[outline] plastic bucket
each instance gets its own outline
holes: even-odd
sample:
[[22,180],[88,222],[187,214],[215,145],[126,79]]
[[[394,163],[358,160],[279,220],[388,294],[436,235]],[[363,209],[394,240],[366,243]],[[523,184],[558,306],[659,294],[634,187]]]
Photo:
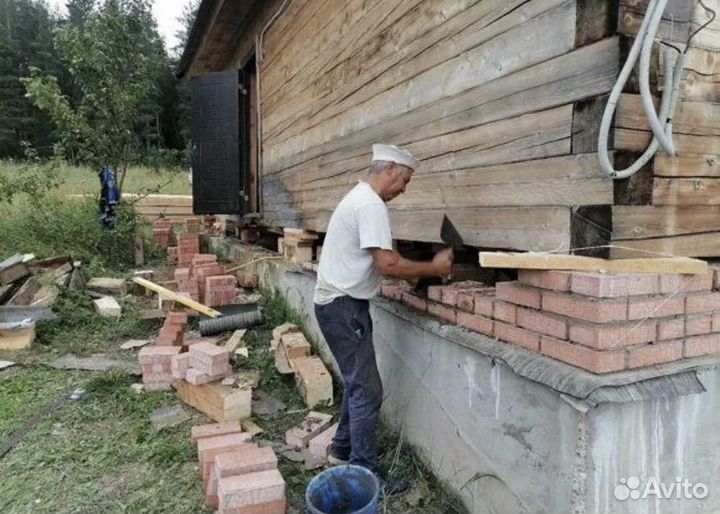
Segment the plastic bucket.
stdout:
[[363,467],[354,465],[343,465],[330,468],[317,475],[310,483],[306,491],[305,499],[308,514],[377,514],[380,485],[378,479],[374,473]]

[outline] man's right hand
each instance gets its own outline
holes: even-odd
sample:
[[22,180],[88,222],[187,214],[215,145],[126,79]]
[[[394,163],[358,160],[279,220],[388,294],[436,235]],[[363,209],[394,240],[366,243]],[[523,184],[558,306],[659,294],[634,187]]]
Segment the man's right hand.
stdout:
[[441,277],[449,277],[451,273],[452,269],[452,265],[454,260],[454,254],[452,248],[448,248],[437,253],[434,257],[432,263],[436,270],[437,275]]

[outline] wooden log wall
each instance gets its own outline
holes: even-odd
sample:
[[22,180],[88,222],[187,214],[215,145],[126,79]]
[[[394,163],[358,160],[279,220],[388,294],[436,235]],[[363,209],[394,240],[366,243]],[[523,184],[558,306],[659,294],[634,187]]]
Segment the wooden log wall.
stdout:
[[[720,0],[704,0],[705,4],[718,12],[718,18],[694,38],[688,54],[688,61],[681,88],[681,98],[673,119],[677,156],[669,156],[660,151],[649,166],[649,179],[644,184],[648,188],[645,205],[617,205],[613,207],[613,243],[626,248],[613,249],[612,256],[652,256],[644,251],[676,255],[707,257],[720,256]],[[630,92],[622,97],[616,118],[615,147],[617,151],[643,152],[651,137],[639,96]],[[674,0],[662,24],[660,34],[665,41],[684,45],[689,34],[709,19],[709,15],[696,1]],[[627,0],[621,8],[620,32],[633,36],[639,26],[637,12],[644,10],[647,1]],[[658,82],[662,83],[662,71],[659,54],[657,60]]]
[[605,0],[295,0],[265,36],[264,60],[261,66],[264,216],[269,224],[325,231],[331,213],[341,198],[367,171],[373,142],[401,144],[423,161],[405,194],[389,204],[396,239],[438,242],[442,214],[447,212],[470,246],[527,250],[566,250],[574,243],[573,228],[579,218],[596,229],[609,220],[614,185],[599,170],[594,141],[602,97],[610,91],[619,70],[620,50],[614,2]]

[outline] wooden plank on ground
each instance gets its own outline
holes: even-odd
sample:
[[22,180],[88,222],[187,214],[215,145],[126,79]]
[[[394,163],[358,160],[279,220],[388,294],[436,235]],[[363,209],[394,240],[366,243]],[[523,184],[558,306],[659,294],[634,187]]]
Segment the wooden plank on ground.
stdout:
[[707,273],[707,262],[701,260],[682,257],[621,259],[604,259],[571,255],[520,253],[490,252],[480,252],[479,259],[481,267],[502,268],[558,270],[587,271],[631,273],[660,273],[683,274],[702,274]]
[[35,337],[35,322],[11,322],[9,323],[0,323],[0,350],[17,350],[27,348],[31,345]]
[[0,285],[5,285],[13,282],[29,274],[29,271],[25,263],[24,255],[20,254],[16,254],[0,262]]
[[184,380],[176,380],[173,384],[179,398],[184,402],[202,412],[217,422],[240,420],[251,417],[251,400],[252,392],[250,388],[243,389],[235,388],[217,383],[206,384],[197,386],[190,384]]

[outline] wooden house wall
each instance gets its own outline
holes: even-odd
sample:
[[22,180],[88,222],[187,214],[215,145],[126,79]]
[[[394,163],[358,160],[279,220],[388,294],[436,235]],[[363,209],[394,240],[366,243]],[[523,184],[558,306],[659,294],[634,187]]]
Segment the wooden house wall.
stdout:
[[371,143],[385,142],[403,145],[423,161],[406,193],[389,204],[396,239],[438,241],[442,213],[448,213],[469,245],[526,250],[569,249],[572,229],[583,210],[606,206],[607,218],[613,201],[613,183],[604,177],[597,162],[593,140],[599,118],[596,98],[609,92],[617,76],[620,60],[619,39],[607,27],[614,14],[607,10],[610,0],[294,0],[266,35],[260,76],[262,115],[264,217],[269,224],[324,231],[336,203],[368,170]]
[[[643,193],[640,198],[629,199],[631,204],[613,206],[613,240],[615,245],[626,247],[613,250],[613,256],[643,255],[624,248],[632,248],[645,252],[692,256],[720,256],[720,0],[703,0],[706,4],[717,11],[718,17],[708,28],[697,34],[691,45],[681,90],[681,98],[673,119],[677,155],[672,157],[660,151],[649,165],[640,173]],[[651,139],[639,96],[630,92],[622,97],[616,120],[615,150],[629,152],[631,156],[643,151]],[[665,41],[681,45],[687,40],[688,32],[696,29],[708,19],[708,15],[696,1],[676,0],[663,21],[660,34]],[[644,8],[646,2],[625,0],[619,31],[632,36],[638,32],[639,18],[634,9]],[[658,81],[662,81],[662,67],[657,65]],[[659,55],[655,62],[660,63]]]

